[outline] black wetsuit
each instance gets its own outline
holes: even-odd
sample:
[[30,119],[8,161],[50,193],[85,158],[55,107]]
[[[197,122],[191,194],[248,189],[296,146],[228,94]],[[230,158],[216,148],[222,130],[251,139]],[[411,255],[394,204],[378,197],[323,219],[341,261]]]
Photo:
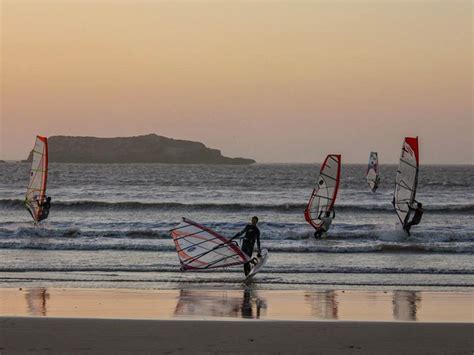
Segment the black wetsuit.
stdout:
[[[328,232],[330,225],[329,226],[324,223],[323,224],[320,228],[315,231],[314,235],[316,239],[320,239],[324,233]],[[318,217],[318,219],[322,220],[324,214],[325,217],[326,213],[325,211],[321,211]],[[333,208],[332,213],[332,219],[336,218],[335,217],[335,211]]]
[[[234,238],[245,234],[243,240],[242,244],[242,248],[243,252],[251,258],[253,253],[254,246],[256,241],[259,252],[260,250],[260,231],[256,225],[249,224],[240,232],[235,235]],[[250,271],[250,263],[245,263],[243,268],[246,276]]]
[[410,235],[410,230],[413,225],[418,225],[421,221],[423,213],[424,212],[422,208],[418,208],[414,209],[410,207],[409,206],[410,210],[415,210],[413,217],[411,221],[406,224],[404,228],[406,232]]
[[374,184],[373,192],[375,192],[378,188],[380,183],[380,179],[377,175],[377,177]]
[[39,217],[38,222],[39,222],[48,218],[49,214],[50,206],[51,208],[51,204],[50,202],[46,200],[41,206],[42,210],[41,209],[41,214]]

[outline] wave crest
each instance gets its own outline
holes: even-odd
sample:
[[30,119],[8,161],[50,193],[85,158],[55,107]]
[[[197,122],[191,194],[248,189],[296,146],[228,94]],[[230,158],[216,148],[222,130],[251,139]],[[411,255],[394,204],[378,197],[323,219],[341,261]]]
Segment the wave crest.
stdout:
[[[303,203],[261,204],[223,203],[201,203],[191,204],[172,202],[147,202],[133,201],[113,202],[89,200],[75,200],[71,201],[53,201],[51,209],[58,208],[69,210],[155,210],[177,211],[187,212],[204,210],[209,211],[239,212],[254,211],[266,211],[302,213],[307,205]],[[393,212],[393,207],[389,204],[377,204],[368,205],[346,204],[336,204],[336,211],[359,212]],[[425,211],[432,213],[469,213],[474,212],[474,204],[441,204],[439,205],[425,205]],[[23,201],[19,199],[0,199],[0,208],[6,208],[23,209]]]

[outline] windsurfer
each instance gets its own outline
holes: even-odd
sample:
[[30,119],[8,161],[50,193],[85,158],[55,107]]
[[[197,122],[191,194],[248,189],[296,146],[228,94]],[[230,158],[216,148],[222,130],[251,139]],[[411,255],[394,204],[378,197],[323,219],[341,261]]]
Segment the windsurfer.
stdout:
[[257,226],[258,221],[258,217],[254,216],[251,220],[251,223],[249,224],[232,238],[233,239],[244,235],[242,243],[242,251],[251,258],[250,262],[244,264],[244,272],[246,276],[248,275],[251,270],[251,263],[253,264],[257,263],[255,258],[252,259],[253,250],[256,242],[258,251],[257,257],[261,257],[260,232]]
[[422,203],[418,202],[415,200],[414,202],[416,203],[416,207],[414,207],[409,204],[408,203],[408,207],[410,211],[414,211],[414,213],[413,217],[411,221],[405,224],[404,229],[410,237],[410,230],[412,226],[417,225],[420,223],[422,216],[424,212],[422,205]]
[[316,239],[326,239],[327,237],[327,233],[332,223],[332,221],[335,216],[335,211],[336,210],[332,209],[332,217],[331,215],[331,211],[321,211],[318,217],[322,222],[322,224],[320,228],[315,231],[314,235]]
[[378,189],[380,182],[380,177],[381,176],[377,175],[374,182],[373,192],[374,192]]
[[51,197],[47,196],[43,203],[38,202],[39,207],[41,207],[41,214],[38,219],[38,223],[39,222],[48,218],[51,205]]

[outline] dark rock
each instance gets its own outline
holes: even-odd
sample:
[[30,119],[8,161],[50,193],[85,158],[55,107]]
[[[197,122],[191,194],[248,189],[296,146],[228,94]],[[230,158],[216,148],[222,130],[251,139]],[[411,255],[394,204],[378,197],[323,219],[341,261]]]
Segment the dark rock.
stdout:
[[[160,163],[183,164],[222,164],[245,165],[256,163],[253,159],[223,157],[219,150],[208,148],[203,143],[183,140],[177,140],[153,134],[133,137],[104,138],[90,137],[56,136],[48,137],[49,161],[59,163]],[[27,161],[31,161],[32,157],[31,151]]]

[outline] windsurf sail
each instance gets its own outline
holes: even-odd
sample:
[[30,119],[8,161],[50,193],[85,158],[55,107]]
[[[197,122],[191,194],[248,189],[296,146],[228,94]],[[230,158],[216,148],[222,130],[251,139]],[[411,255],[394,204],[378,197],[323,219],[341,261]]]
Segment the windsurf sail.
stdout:
[[409,206],[412,206],[415,199],[418,179],[419,161],[419,156],[418,137],[406,137],[403,143],[398,170],[397,170],[394,194],[393,203],[394,207],[399,219],[403,226],[408,222],[410,213]]
[[369,158],[368,167],[366,175],[366,180],[370,188],[373,192],[375,192],[378,186],[379,180],[379,172],[378,157],[378,153],[376,152],[371,152]]
[[325,212],[330,211],[333,209],[339,187],[341,162],[341,155],[336,155],[332,154],[327,156],[321,167],[319,176],[317,181],[317,185],[314,189],[304,213],[306,221],[316,229],[320,229],[323,224],[321,217],[324,217]]
[[175,228],[170,231],[175,245],[181,265],[183,271],[192,270],[218,268],[244,264],[251,259],[241,250],[236,241],[227,238],[204,226],[183,217],[182,222]]
[[25,205],[33,218],[34,222],[37,223],[42,212],[42,208],[41,206],[45,199],[48,168],[48,146],[47,137],[37,136],[34,148],[32,154],[32,163],[30,173],[30,178],[25,199]]

